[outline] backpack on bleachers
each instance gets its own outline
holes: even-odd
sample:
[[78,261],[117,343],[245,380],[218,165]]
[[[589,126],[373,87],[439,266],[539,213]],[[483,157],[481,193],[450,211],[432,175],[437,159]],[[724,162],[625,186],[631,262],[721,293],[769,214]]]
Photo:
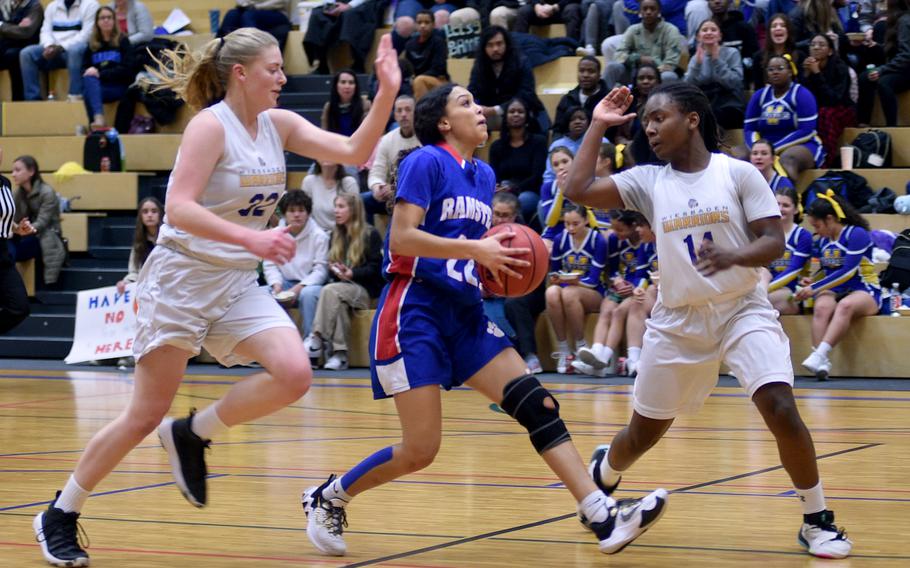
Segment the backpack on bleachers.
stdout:
[[871,198],[875,195],[864,177],[851,171],[829,170],[816,179],[807,187],[802,196],[803,207],[808,207],[816,198],[817,193],[823,194],[830,188],[854,207],[859,209],[868,205]]
[[898,284],[901,290],[905,290],[910,287],[910,229],[904,229],[896,238],[891,252],[891,256],[887,266],[880,274],[880,283],[883,289],[890,289],[894,283]]
[[84,143],[83,166],[86,170],[97,172],[108,171],[122,171],[124,168],[122,148],[118,133],[114,128],[98,128],[87,135]]
[[854,155],[853,164],[855,168],[878,168],[891,166],[891,138],[889,134],[880,130],[875,129],[871,129],[859,134],[852,142],[850,146],[854,148]]

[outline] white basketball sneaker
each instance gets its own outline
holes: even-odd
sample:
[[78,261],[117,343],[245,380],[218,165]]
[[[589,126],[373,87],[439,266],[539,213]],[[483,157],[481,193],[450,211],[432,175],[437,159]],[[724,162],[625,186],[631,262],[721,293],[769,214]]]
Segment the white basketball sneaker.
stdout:
[[344,508],[323,497],[323,490],[334,481],[336,475],[331,475],[324,484],[308,488],[303,494],[301,500],[307,519],[307,528],[306,533],[309,539],[317,549],[325,554],[335,556],[342,556],[346,554],[346,544],[343,537],[343,531],[347,525],[346,512]]
[[812,515],[804,515],[804,521],[798,535],[798,540],[810,555],[822,558],[838,559],[847,557],[851,551],[853,542],[847,538],[845,530],[834,525],[834,512],[826,510]]
[[596,369],[602,369],[607,367],[610,361],[605,361],[599,358],[597,354],[591,347],[584,347],[578,350],[578,359]]
[[819,381],[826,381],[831,369],[831,364],[829,358],[815,351],[814,351],[802,362],[802,366],[814,374]]
[[667,502],[668,492],[662,488],[654,491],[640,499],[623,499],[608,507],[608,515],[604,521],[586,523],[587,527],[594,532],[599,540],[599,548],[602,553],[609,554],[618,553],[645,532],[658,521],[665,511]]
[[571,362],[571,367],[580,374],[599,378],[603,378],[607,376],[607,369],[605,368],[598,369],[588,364],[583,362],[579,358]]

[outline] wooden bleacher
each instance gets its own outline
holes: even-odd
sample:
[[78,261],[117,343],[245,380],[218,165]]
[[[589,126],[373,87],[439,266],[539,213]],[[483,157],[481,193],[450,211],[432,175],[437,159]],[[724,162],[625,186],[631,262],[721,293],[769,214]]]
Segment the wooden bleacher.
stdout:
[[29,260],[17,262],[16,267],[25,285],[26,290],[29,297],[34,297],[36,288],[36,263],[35,259],[29,259]]

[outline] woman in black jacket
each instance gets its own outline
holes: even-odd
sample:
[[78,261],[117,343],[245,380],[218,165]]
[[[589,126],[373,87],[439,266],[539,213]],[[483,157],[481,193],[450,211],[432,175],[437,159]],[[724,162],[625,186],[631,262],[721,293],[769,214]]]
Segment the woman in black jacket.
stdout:
[[344,193],[335,198],[335,226],[332,232],[328,257],[329,281],[321,290],[311,334],[303,341],[311,359],[319,359],[325,348],[332,353],[326,360],[324,368],[332,370],[342,370],[348,367],[347,353],[351,326],[351,317],[354,310],[369,308],[371,299],[377,299],[384,285],[381,271],[383,254],[382,249],[382,239],[377,231],[365,221],[365,210],[359,194]]
[[114,9],[108,6],[103,6],[96,12],[94,25],[83,60],[83,90],[84,100],[92,127],[103,127],[105,123],[103,103],[121,100],[135,76],[130,59],[131,48],[129,40],[126,35],[121,33],[118,26]]
[[802,84],[812,92],[818,105],[818,124],[817,129],[827,155],[823,167],[832,167],[838,155],[839,139],[845,128],[854,125],[856,121],[855,105],[850,96],[851,81],[849,68],[845,62],[838,57],[833,40],[828,35],[818,34],[809,41],[809,55],[803,62],[804,78]]
[[530,126],[535,118],[529,111],[527,103],[516,96],[505,105],[505,119],[502,125],[500,138],[493,142],[490,149],[490,164],[496,175],[496,191],[508,191],[518,197],[522,218],[529,223],[533,217],[540,199],[539,191],[547,159],[547,142],[544,135],[531,132]]
[[859,98],[858,111],[860,126],[870,123],[874,93],[878,91],[886,126],[897,126],[897,94],[910,89],[910,0],[887,0],[887,20],[884,51],[887,63],[874,69],[865,71],[859,77]]

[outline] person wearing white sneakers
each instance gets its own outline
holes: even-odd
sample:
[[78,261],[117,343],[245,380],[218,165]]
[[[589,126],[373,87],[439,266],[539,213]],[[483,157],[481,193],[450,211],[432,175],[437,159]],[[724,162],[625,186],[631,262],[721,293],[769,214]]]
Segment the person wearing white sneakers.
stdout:
[[780,459],[799,497],[803,515],[798,540],[813,557],[842,558],[849,555],[853,544],[834,523],[834,513],[826,508],[812,437],[799,415],[792,390],[794,380],[788,340],[760,282],[760,268],[783,255],[785,244],[779,208],[765,179],[752,165],[719,152],[720,133],[708,99],[697,87],[685,82],[674,82],[654,89],[642,112],[642,123],[651,148],[666,165],[641,165],[606,178],[595,179],[595,162],[605,129],[633,120],[636,114],[626,114],[634,99],[626,87],[614,89],[597,107],[570,174],[566,190],[568,199],[594,207],[631,209],[641,212],[653,226],[663,279],[645,336],[633,392],[633,414],[628,426],[614,437],[608,450],[603,447],[593,455],[591,469],[596,483],[609,495],[616,491],[621,476],[666,433],[678,415],[697,412],[716,384],[722,361],[727,364],[759,411],[777,443]]
[[605,289],[601,277],[607,258],[606,240],[601,232],[588,226],[588,209],[567,202],[562,207],[563,230],[554,237],[550,258],[550,285],[546,291],[547,314],[553,327],[557,340],[556,351],[553,356],[557,360],[556,369],[559,374],[572,373],[574,356],[569,349],[569,339],[573,340],[577,351],[586,347],[584,337],[585,315],[597,311],[601,303]]
[[321,290],[311,333],[303,343],[311,360],[318,360],[327,349],[330,353],[323,368],[330,370],[343,370],[348,368],[348,343],[351,327],[351,318],[353,310],[369,308],[370,300],[378,297],[384,283],[381,272],[382,258],[382,240],[375,228],[365,222],[366,214],[360,194],[346,193],[337,196],[334,202],[335,224],[331,238],[328,256],[330,280]]
[[813,352],[801,364],[821,381],[826,380],[831,370],[830,351],[842,339],[854,318],[875,315],[882,309],[882,293],[872,257],[873,244],[869,234],[869,224],[852,206],[829,189],[825,194],[818,193],[806,209],[808,219],[818,237],[817,251],[824,277],[817,281],[805,280],[803,288],[794,293],[794,301],[799,302],[814,297],[812,330]]
[[632,279],[634,286],[633,295],[635,302],[631,305],[626,323],[626,336],[627,356],[625,364],[625,371],[627,376],[633,377],[637,375],[645,330],[645,322],[649,317],[656,302],[659,283],[659,267],[654,234],[648,221],[642,217],[636,223],[635,229],[643,244],[638,249],[638,255],[636,272]]

